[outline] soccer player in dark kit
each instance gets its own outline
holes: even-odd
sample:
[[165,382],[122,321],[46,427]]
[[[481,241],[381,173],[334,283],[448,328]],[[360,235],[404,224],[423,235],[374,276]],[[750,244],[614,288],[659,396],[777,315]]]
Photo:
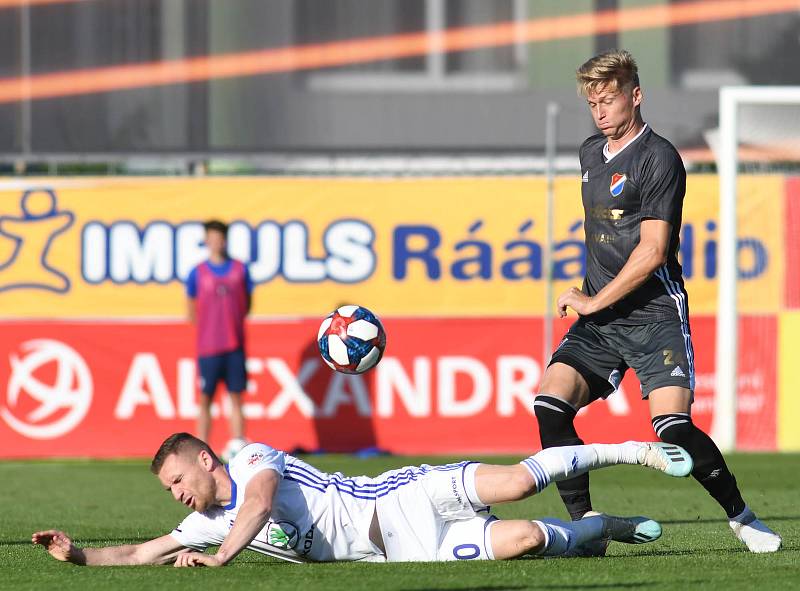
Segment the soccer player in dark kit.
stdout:
[[[780,548],[782,538],[761,522],[743,500],[735,479],[713,440],[693,424],[691,413],[694,384],[694,360],[689,323],[688,301],[677,256],[687,174],[680,157],[670,142],[655,133],[643,120],[640,111],[643,96],[634,59],[627,51],[611,51],[590,59],[577,70],[578,91],[586,100],[599,133],[588,138],[580,148],[583,205],[585,214],[586,274],[582,289],[572,288],[558,297],[557,306],[562,318],[570,307],[579,315],[555,352],[544,375],[534,404],[543,448],[582,444],[573,423],[577,410],[614,392],[628,367],[634,370],[641,384],[642,398],[648,400],[655,433],[665,442],[683,446],[695,460],[692,475],[724,509],[734,534],[753,552],[773,552]],[[559,492],[573,520],[593,513],[589,490],[589,475],[585,474],[558,483]],[[606,546],[594,543],[578,550],[582,555],[604,555]]]

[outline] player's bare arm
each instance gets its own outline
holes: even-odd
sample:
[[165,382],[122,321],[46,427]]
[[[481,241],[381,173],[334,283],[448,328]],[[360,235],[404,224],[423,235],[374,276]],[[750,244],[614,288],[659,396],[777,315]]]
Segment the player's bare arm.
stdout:
[[271,513],[274,499],[280,480],[278,473],[271,469],[267,469],[253,476],[247,486],[243,504],[229,533],[215,555],[192,553],[180,557],[175,563],[175,567],[188,566],[223,566],[235,558],[255,537],[265,526]]
[[34,533],[32,537],[32,542],[43,546],[54,559],[79,565],[94,566],[131,565],[148,565],[169,564],[175,561],[179,555],[187,553],[188,550],[169,535],[164,536],[139,544],[124,545],[99,548],[78,548],[67,534],[58,530],[47,530]]
[[671,233],[671,223],[656,219],[645,219],[640,224],[640,241],[616,277],[605,286],[593,297],[585,294],[574,286],[559,296],[557,303],[560,317],[566,316],[566,308],[570,307],[581,315],[589,315],[609,307],[632,292],[648,280],[658,268],[666,263]]
[[190,324],[196,324],[196,299],[189,297],[187,300],[187,317]]

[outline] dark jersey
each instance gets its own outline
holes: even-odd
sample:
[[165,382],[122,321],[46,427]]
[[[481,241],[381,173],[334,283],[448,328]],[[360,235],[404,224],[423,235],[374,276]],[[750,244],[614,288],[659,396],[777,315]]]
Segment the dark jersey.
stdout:
[[670,142],[653,132],[649,127],[607,163],[602,150],[608,140],[601,134],[590,137],[582,145],[579,151],[582,175],[582,201],[584,205],[587,265],[582,291],[591,296],[595,295],[618,274],[640,241],[640,223],[647,218],[668,221],[672,228],[666,264],[657,270],[645,283],[610,307],[586,318],[595,322],[635,325],[676,318],[688,323],[688,299],[684,287],[681,267],[677,259],[683,202],[686,184],[686,173],[681,158]]

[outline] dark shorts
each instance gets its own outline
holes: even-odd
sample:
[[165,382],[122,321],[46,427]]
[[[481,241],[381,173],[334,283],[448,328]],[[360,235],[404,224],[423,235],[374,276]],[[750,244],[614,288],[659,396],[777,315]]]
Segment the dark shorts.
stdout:
[[245,365],[245,355],[243,349],[238,349],[233,351],[211,356],[199,357],[198,362],[200,378],[200,388],[203,394],[213,396],[220,381],[224,380],[229,393],[242,393],[245,389],[247,379]]
[[694,390],[694,356],[689,325],[678,320],[666,320],[643,325],[601,325],[579,319],[572,326],[565,336],[552,357],[550,364],[558,362],[571,366],[582,375],[589,385],[590,399],[605,398],[617,389],[626,370],[632,368],[641,384],[642,398],[646,399],[654,389],[669,386],[677,386]]

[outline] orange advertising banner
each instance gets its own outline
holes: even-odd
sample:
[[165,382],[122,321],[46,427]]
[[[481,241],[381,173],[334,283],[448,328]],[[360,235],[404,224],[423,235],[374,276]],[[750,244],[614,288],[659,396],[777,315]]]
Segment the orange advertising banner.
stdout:
[[[254,314],[261,317],[318,317],[343,302],[361,303],[383,315],[449,317],[543,315],[546,273],[543,267],[546,218],[545,181],[540,178],[369,179],[208,178],[202,179],[57,179],[0,183],[0,317],[22,319],[180,318],[186,313],[183,283],[192,267],[205,258],[202,221],[218,217],[230,223],[229,254],[247,264],[255,285]],[[741,178],[738,255],[742,312],[774,313],[780,308],[785,270],[783,208],[784,178],[779,176],[755,176]],[[690,176],[685,204],[681,254],[693,313],[715,313],[718,247],[718,179],[714,176]],[[552,272],[555,292],[580,284],[585,264],[579,178],[563,177],[557,180]]]

